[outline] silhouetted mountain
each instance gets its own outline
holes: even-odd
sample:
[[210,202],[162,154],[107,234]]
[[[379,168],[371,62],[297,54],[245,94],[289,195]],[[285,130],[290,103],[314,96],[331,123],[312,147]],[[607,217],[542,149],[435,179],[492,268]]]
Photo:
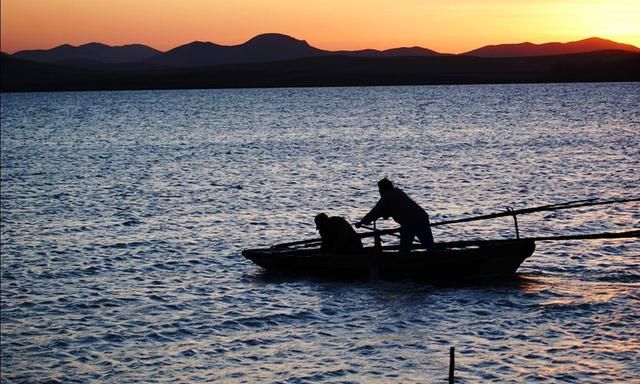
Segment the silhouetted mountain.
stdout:
[[437,52],[419,47],[390,49],[381,51],[371,49],[355,51],[328,51],[312,47],[305,40],[298,40],[287,35],[271,33],[259,35],[240,45],[226,46],[204,42],[193,42],[173,49],[150,59],[151,62],[178,67],[193,67],[213,65],[252,63],[288,60],[301,58],[334,55],[339,55],[361,57],[427,56],[440,55]]
[[[280,34],[263,34],[255,37],[240,45],[225,46],[204,42],[194,42],[163,53],[145,46],[133,45],[114,47],[96,43],[75,47],[64,45],[50,50],[24,51],[11,55],[1,54],[1,74],[0,91],[106,90],[127,89],[220,88],[239,87],[325,86],[502,83],[547,82],[640,81],[640,48],[597,38],[568,43],[530,44],[509,44],[486,47],[460,55],[445,55],[420,47],[389,49],[391,50],[329,51],[314,48],[304,41]],[[587,53],[558,54],[564,52],[578,52],[591,51]],[[601,50],[614,46],[617,50]]]
[[99,43],[91,43],[79,46],[73,46],[66,44],[47,50],[26,50],[17,52],[11,56],[15,58],[48,63],[81,61],[90,61],[102,63],[122,63],[146,60],[160,53],[160,51],[144,45],[139,44],[135,44],[120,46],[110,46]]
[[273,33],[259,35],[251,39],[238,47],[245,57],[251,58],[251,62],[256,62],[254,58],[262,58],[262,61],[276,61],[286,59],[307,57],[325,53],[326,51],[311,47],[305,40],[298,40],[286,35]]
[[554,43],[537,44],[529,43],[490,45],[464,53],[462,54],[481,57],[518,57],[537,56],[558,55],[589,52],[605,50],[620,50],[634,52],[640,52],[640,48],[631,45],[619,43],[609,40],[594,37],[587,39],[566,43],[552,42]]
[[324,55],[326,51],[311,47],[306,41],[298,40],[286,35],[278,34],[265,34],[257,36],[242,44],[233,46],[224,46],[206,42],[193,42],[173,49],[167,52],[153,57],[150,61],[155,63],[181,67],[191,67],[230,64],[275,61]]
[[[124,68],[164,66],[191,68],[218,65],[271,62],[312,57],[335,56],[345,56],[369,58],[410,57],[428,57],[445,55],[435,51],[420,47],[409,47],[380,50],[368,49],[353,51],[327,51],[310,46],[307,42],[282,34],[270,33],[256,36],[242,44],[229,46],[197,41],[177,47],[164,53],[149,47],[137,44],[114,47],[98,43],[92,43],[76,47],[65,44],[49,50],[31,50],[17,52],[11,57],[41,62],[57,63],[80,68],[103,69],[105,64],[123,63],[132,64]],[[575,42],[536,44],[528,43],[492,45],[467,52],[461,55],[485,57],[520,57],[558,55],[606,50],[621,50],[635,52],[640,52],[640,48],[599,38],[591,38]]]
[[373,58],[341,56],[322,56],[282,61],[189,68],[158,66],[152,65],[143,67],[114,64],[111,71],[106,64],[102,69],[72,68],[54,64],[37,63],[4,56],[0,58],[0,88],[3,92],[16,91],[120,90],[127,89],[162,89],[333,86],[406,85],[441,84],[524,83],[553,82],[640,81],[640,53],[617,51],[601,51],[580,54],[549,56],[509,58],[488,58],[456,55]]

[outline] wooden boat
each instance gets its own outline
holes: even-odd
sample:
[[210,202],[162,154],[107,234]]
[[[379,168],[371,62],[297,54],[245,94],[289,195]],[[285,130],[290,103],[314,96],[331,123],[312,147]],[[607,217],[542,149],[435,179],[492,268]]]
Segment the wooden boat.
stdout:
[[607,200],[589,199],[516,210],[509,208],[504,212],[432,223],[431,227],[482,220],[513,216],[516,239],[443,242],[437,243],[434,249],[428,251],[422,247],[414,247],[408,255],[400,253],[398,247],[381,246],[380,235],[392,235],[398,232],[399,228],[383,230],[362,226],[373,231],[367,234],[360,234],[361,238],[374,236],[374,245],[366,247],[361,252],[354,254],[340,254],[328,253],[320,249],[320,239],[311,239],[276,245],[270,248],[248,249],[242,252],[243,256],[269,271],[308,275],[349,278],[399,279],[410,278],[418,280],[441,281],[448,282],[468,280],[503,278],[513,276],[523,261],[533,254],[536,241],[558,241],[600,239],[640,238],[640,230],[636,229],[623,232],[605,232],[593,234],[581,234],[520,238],[517,215],[590,206],[639,202],[639,197]]
[[355,279],[370,278],[388,280],[409,279],[434,281],[438,280],[453,281],[506,277],[513,276],[521,263],[535,251],[535,242],[530,239],[512,239],[510,240],[463,241],[436,244],[435,249],[428,251],[423,248],[415,248],[408,254],[401,254],[397,247],[386,247],[374,246],[364,248],[360,254],[337,254],[324,252],[319,248],[274,247],[257,249],[247,249],[242,252],[243,256],[269,271],[296,274]]

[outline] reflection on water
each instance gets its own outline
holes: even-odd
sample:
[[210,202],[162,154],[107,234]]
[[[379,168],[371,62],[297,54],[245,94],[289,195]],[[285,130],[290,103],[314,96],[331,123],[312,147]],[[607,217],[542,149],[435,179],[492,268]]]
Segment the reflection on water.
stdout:
[[[441,382],[446,380],[449,346],[456,346],[456,382],[632,382],[640,369],[640,245],[638,241],[602,240],[539,243],[514,280],[489,285],[435,286],[410,282],[342,282],[268,275],[241,257],[241,249],[316,236],[313,217],[322,211],[356,221],[377,201],[376,181],[387,175],[430,212],[433,221],[571,200],[637,195],[640,170],[639,85],[615,84],[355,88],[10,94],[2,96],[1,207],[2,262],[1,363],[2,382],[327,382]],[[640,226],[640,203],[526,215],[518,220],[523,237],[622,230]],[[433,228],[437,240],[514,237],[511,217],[484,222]]]

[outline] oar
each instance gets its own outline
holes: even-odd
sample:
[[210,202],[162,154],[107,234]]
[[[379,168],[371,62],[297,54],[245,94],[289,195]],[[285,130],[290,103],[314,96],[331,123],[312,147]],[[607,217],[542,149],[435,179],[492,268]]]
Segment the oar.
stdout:
[[[613,239],[636,238],[640,238],[640,230],[635,229],[621,232],[606,232],[585,234],[550,236],[530,237],[520,238],[520,240],[539,241],[558,241],[581,240]],[[480,245],[492,241],[497,241],[510,240],[508,239],[497,239],[493,240],[461,240],[440,242],[436,243],[436,248],[465,247],[475,245]],[[424,245],[419,244],[414,246],[414,248],[424,248]],[[385,247],[385,249],[394,249],[398,247]]]
[[444,221],[431,224],[431,226],[436,226],[457,223],[481,220],[529,213],[545,211],[551,211],[576,208],[590,206],[603,205],[619,203],[623,203],[640,201],[640,197],[635,198],[615,199],[602,201],[582,200],[558,204],[549,205],[513,210],[491,214],[453,220]]
[[[449,220],[439,222],[431,223],[430,227],[466,222],[490,219],[515,215],[520,214],[525,214],[544,211],[551,211],[576,208],[589,206],[604,205],[619,203],[637,202],[640,201],[640,197],[615,199],[599,201],[592,199],[579,200],[562,203],[553,204],[502,212],[459,219]],[[314,246],[321,242],[320,238],[302,240],[274,245],[273,248],[282,248],[294,246],[304,246],[302,247]],[[377,234],[381,235],[394,234],[400,231],[399,227],[389,229],[377,230]],[[359,233],[360,238],[365,238],[374,236],[375,232]],[[365,227],[367,229],[372,229]]]
[[[315,246],[322,242],[322,238],[313,238],[315,239],[310,239],[291,242],[278,244],[271,247],[273,248],[286,248],[294,246],[306,247]],[[369,237],[374,235],[373,231],[378,231],[373,227],[364,226],[366,225],[362,225],[360,226],[373,232],[369,233],[360,233],[357,235],[361,238]],[[377,232],[381,235],[386,234],[391,234],[395,236],[400,237],[400,236],[394,233],[388,232],[390,230],[385,230]]]
[[274,248],[285,248],[293,246],[307,246],[316,245],[316,243],[321,243],[322,239],[320,238],[313,238],[315,239],[310,239],[291,242],[278,244],[277,244],[271,247]]
[[400,231],[400,228],[398,228],[392,229],[393,232],[389,232],[390,230],[379,230],[373,227],[365,226],[367,225],[360,224],[360,227],[364,228],[373,232],[368,233],[360,234],[359,233],[360,238],[369,237],[374,236],[376,233],[380,235],[385,234],[390,234],[397,237],[402,237],[394,232]]
[[[579,200],[563,203],[554,204],[508,211],[465,218],[444,221],[432,223],[429,225],[432,227],[458,223],[490,219],[515,215],[520,214],[525,214],[544,211],[551,211],[576,208],[590,206],[603,205],[619,203],[635,202],[640,201],[640,197],[633,198],[615,199],[600,201],[595,201],[596,199]],[[392,234],[397,232],[401,229],[397,227],[397,228],[382,230],[378,230],[379,235]],[[370,233],[364,234],[360,236],[364,237],[369,237],[374,235]]]
[[553,236],[539,237],[525,238],[529,240],[540,241],[550,241],[573,240],[578,240],[601,239],[615,239],[640,237],[640,230],[629,230],[631,231],[619,232],[605,232],[593,234],[571,235]]

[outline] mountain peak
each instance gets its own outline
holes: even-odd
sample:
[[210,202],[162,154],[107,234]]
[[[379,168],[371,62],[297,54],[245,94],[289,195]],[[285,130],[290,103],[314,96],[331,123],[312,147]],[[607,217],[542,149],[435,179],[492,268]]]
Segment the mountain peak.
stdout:
[[274,40],[280,39],[298,41],[302,41],[297,39],[293,37],[285,34],[279,33],[262,33],[264,34],[259,34],[255,36],[248,40],[249,43],[249,41],[260,40]]
[[283,60],[322,55],[324,51],[311,47],[306,41],[296,39],[287,35],[276,33],[266,33],[254,37],[242,44],[226,46],[196,41],[173,49],[152,59],[152,61],[160,64],[191,67],[229,64],[252,63]]
[[109,45],[97,42],[89,42],[91,43],[84,44],[77,47],[75,48],[112,48]]
[[582,40],[578,40],[581,42],[602,42],[615,43],[611,40],[598,37],[590,37]]
[[243,44],[241,45],[280,45],[284,44],[297,45],[302,45],[309,46],[307,42],[303,40],[299,40],[292,37],[288,35],[277,33],[265,33],[253,37]]
[[[66,44],[62,44],[53,48],[51,48],[52,50],[55,49],[63,49],[76,48],[75,46],[68,44],[64,43]],[[27,51],[44,51],[44,49],[38,49],[36,50],[24,50]]]
[[175,48],[173,50],[185,47],[198,47],[202,48],[211,47],[218,47],[220,46],[216,44],[211,42],[199,41],[193,41],[191,42]]

